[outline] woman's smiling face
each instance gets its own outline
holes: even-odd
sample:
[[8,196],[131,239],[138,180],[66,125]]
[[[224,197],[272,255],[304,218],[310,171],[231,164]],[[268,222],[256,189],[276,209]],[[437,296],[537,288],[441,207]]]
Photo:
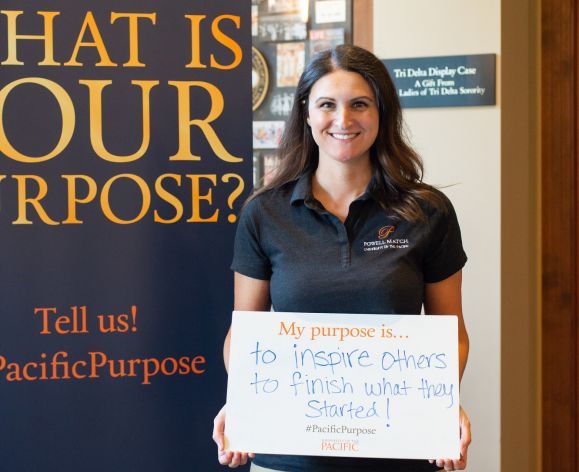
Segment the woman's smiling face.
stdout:
[[362,159],[369,159],[369,149],[376,140],[379,124],[379,113],[375,95],[371,87],[359,73],[342,70],[336,70],[320,78],[313,86],[310,92],[308,103],[308,115],[307,122],[311,129],[312,135],[319,148],[319,160],[331,159],[335,161],[344,162],[356,161]]

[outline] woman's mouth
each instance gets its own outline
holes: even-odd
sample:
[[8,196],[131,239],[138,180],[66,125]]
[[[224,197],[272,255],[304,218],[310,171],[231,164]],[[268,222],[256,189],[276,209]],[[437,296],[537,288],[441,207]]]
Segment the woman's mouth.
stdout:
[[352,139],[358,135],[360,133],[328,133],[334,138],[340,140],[347,140]]

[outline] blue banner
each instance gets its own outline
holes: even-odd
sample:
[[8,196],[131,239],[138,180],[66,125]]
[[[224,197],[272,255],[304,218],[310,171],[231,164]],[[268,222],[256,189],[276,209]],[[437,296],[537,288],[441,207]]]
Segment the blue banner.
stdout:
[[251,184],[251,69],[250,3],[213,0],[186,2],[136,1],[4,1],[0,17],[0,226],[3,254],[0,268],[0,458],[3,470],[61,472],[221,470],[211,438],[212,419],[225,399],[225,376],[221,345],[230,322],[232,303],[232,276],[229,269],[236,216]]

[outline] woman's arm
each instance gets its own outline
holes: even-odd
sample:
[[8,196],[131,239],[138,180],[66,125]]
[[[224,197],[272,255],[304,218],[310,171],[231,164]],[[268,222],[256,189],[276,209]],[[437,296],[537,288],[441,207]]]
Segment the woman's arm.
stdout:
[[[425,313],[434,315],[439,314],[455,314],[458,318],[459,367],[459,375],[461,380],[467,362],[469,347],[469,340],[464,321],[462,310],[462,297],[461,293],[462,273],[463,272],[459,271],[446,279],[436,283],[429,283],[425,285]],[[460,406],[460,442],[461,456],[459,460],[447,459],[437,459],[436,463],[438,467],[444,467],[445,470],[461,470],[465,468],[467,463],[467,455],[468,447],[471,441],[470,426],[470,422],[464,410]]]
[[[269,311],[271,304],[269,293],[269,281],[254,279],[235,272],[234,277],[234,309],[240,311]],[[246,464],[248,457],[253,457],[252,453],[228,451],[224,450],[224,432],[226,409],[225,404],[214,420],[213,439],[216,443],[218,447],[218,460],[223,465],[227,465],[231,468]],[[230,345],[231,329],[230,329],[225,339],[223,351],[224,356],[225,368],[228,369]]]
[[426,314],[439,314],[444,315],[452,314],[458,317],[459,368],[459,377],[461,380],[467,362],[469,350],[469,340],[464,321],[462,310],[462,297],[461,293],[462,275],[462,271],[459,271],[449,277],[439,282],[425,284],[425,299],[424,306]]
[[[269,311],[271,307],[271,303],[269,293],[269,281],[256,279],[248,277],[236,272],[234,274],[234,310],[241,311]],[[226,369],[228,369],[230,340],[231,334],[231,328],[227,334],[224,344],[223,351],[224,360]]]

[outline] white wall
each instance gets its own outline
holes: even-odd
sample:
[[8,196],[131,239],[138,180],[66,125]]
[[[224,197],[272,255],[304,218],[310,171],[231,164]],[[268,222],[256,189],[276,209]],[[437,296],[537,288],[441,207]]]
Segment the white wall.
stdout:
[[[501,331],[500,266],[501,206],[500,195],[501,163],[500,106],[490,107],[413,109],[405,111],[405,119],[412,142],[425,161],[425,182],[449,187],[442,189],[453,201],[461,224],[464,244],[469,260],[463,272],[463,308],[471,342],[470,357],[461,388],[462,403],[471,418],[473,435],[473,443],[469,451],[469,471],[500,471],[500,339]],[[397,58],[492,53],[501,54],[501,0],[374,0],[374,53],[381,58]]]

